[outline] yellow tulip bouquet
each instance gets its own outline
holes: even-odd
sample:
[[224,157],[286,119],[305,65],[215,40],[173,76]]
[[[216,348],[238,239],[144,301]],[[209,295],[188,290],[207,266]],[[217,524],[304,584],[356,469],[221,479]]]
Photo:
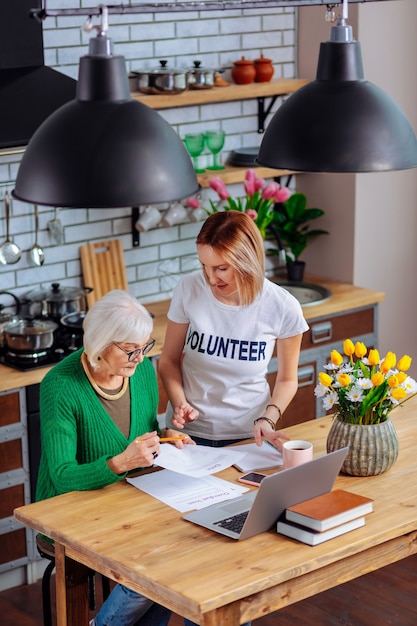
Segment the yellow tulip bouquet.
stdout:
[[348,339],[343,342],[344,357],[336,350],[332,350],[330,354],[330,362],[324,366],[327,372],[319,372],[318,383],[314,390],[315,396],[323,398],[323,406],[326,411],[334,409],[344,422],[353,424],[368,425],[380,423],[386,421],[392,409],[417,392],[417,382],[406,373],[412,362],[411,356],[405,355],[397,361],[395,353],[389,351],[382,360],[377,349],[368,350],[364,343],[360,342],[354,343]]

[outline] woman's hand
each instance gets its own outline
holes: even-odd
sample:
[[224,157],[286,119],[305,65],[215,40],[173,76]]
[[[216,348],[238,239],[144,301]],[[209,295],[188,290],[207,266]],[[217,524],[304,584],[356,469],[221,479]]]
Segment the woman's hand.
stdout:
[[155,460],[159,453],[160,447],[158,433],[154,431],[149,433],[145,433],[136,438],[132,443],[128,445],[124,452],[112,458],[107,461],[109,467],[115,474],[120,474],[142,467],[149,467],[153,465]]
[[259,420],[254,426],[254,435],[255,441],[258,446],[262,446],[262,441],[265,440],[275,447],[282,452],[282,444],[287,441],[291,438],[282,431],[274,431],[269,423],[265,420]]
[[189,404],[185,402],[175,408],[173,416],[171,420],[172,425],[176,428],[183,429],[185,424],[196,420],[199,416],[199,412]]
[[168,443],[174,444],[178,449],[183,449],[184,445],[196,445],[194,441],[186,434],[182,435],[177,430],[171,429],[166,429],[165,433],[164,433],[163,437],[176,437],[180,436],[181,438]]

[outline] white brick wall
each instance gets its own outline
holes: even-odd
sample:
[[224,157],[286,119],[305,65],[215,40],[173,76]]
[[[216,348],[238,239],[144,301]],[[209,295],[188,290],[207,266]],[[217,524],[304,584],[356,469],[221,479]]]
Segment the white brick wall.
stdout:
[[[64,243],[60,247],[52,242],[46,223],[55,216],[52,208],[40,206],[38,243],[45,249],[45,264],[40,268],[29,267],[27,252],[34,242],[34,225],[33,206],[13,199],[10,231],[12,238],[23,250],[22,258],[16,265],[0,266],[0,288],[21,295],[36,286],[57,282],[72,286],[83,286],[78,246],[88,242],[114,238],[122,239],[130,291],[144,302],[169,297],[179,275],[198,266],[194,242],[201,224],[187,223],[170,228],[159,227],[140,235],[140,248],[132,248],[131,211],[125,208],[107,210],[61,209],[59,216],[65,226]],[[272,9],[167,13],[109,16],[109,35],[113,40],[115,53],[126,56],[127,71],[158,66],[159,59],[166,58],[170,65],[190,67],[197,58],[206,67],[226,69],[222,76],[229,80],[233,62],[243,55],[254,60],[262,53],[273,60],[276,77],[296,77],[295,51],[296,13],[294,9]],[[226,143],[222,155],[225,160],[229,152],[237,147],[258,145],[260,140],[257,130],[257,100],[192,107],[169,109],[160,112],[182,137],[186,132],[222,128],[226,131]],[[79,57],[87,53],[90,35],[81,31],[83,16],[73,17],[46,18],[44,25],[45,64],[77,79]],[[5,155],[0,153],[0,198],[6,189],[12,191],[21,155]],[[83,2],[79,0],[48,0],[48,9],[97,6],[97,2]],[[0,242],[5,238],[4,207],[0,203]],[[242,195],[242,185],[230,189],[238,195]],[[207,166],[209,154],[200,161]]]

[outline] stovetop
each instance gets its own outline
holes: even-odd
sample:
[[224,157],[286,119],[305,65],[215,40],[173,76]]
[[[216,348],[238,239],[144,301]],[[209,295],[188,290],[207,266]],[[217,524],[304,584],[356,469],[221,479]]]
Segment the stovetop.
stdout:
[[63,351],[59,348],[48,351],[41,352],[31,357],[13,356],[6,354],[2,354],[0,357],[0,362],[7,366],[22,372],[29,371],[56,364],[63,360],[67,355],[71,353],[70,351]]
[[0,350],[0,362],[7,366],[22,372],[29,371],[57,364],[67,356],[82,346],[82,333],[59,327],[54,333],[54,343],[51,348],[35,353],[21,354],[17,353],[11,354],[6,347]]

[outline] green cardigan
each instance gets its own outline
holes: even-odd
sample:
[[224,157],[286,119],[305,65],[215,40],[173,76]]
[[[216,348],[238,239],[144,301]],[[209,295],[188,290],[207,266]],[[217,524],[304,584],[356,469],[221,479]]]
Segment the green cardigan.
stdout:
[[129,437],[125,437],[117,427],[102,405],[84,372],[80,359],[83,350],[78,350],[66,358],[49,371],[41,383],[40,392],[41,438],[42,451],[38,477],[36,499],[41,500],[74,490],[94,490],[116,482],[124,478],[126,474],[117,475],[109,469],[106,460],[123,452],[132,441],[143,433],[158,430],[157,414],[158,392],[155,372],[151,362],[147,357],[138,365],[134,374],[130,379],[131,413],[131,427]]

